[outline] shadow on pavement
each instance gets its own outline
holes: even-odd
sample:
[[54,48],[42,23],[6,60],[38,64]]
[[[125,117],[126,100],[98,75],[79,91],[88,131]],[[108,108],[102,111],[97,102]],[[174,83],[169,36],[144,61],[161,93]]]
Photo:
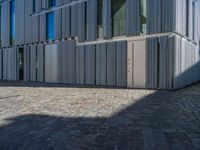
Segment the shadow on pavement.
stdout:
[[0,126],[0,150],[97,150],[101,149],[106,150],[140,150],[144,149],[149,150],[157,149],[164,150],[174,149],[181,150],[194,150],[200,148],[200,144],[198,142],[200,139],[200,115],[200,93],[196,92],[193,97],[184,90],[172,92],[166,91],[161,91],[143,98],[133,105],[117,113],[111,117],[93,118],[77,117],[79,118],[69,117],[61,117],[38,114],[31,114],[19,116],[2,120],[8,123]]

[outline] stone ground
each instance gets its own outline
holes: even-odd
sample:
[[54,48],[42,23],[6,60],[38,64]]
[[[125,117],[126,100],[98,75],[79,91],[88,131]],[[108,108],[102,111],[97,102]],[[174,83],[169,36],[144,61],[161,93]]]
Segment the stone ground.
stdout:
[[125,89],[97,88],[90,88],[66,87],[62,85],[28,83],[0,82],[0,150],[102,150],[193,150],[200,150],[200,83],[184,89],[175,91],[158,91]]

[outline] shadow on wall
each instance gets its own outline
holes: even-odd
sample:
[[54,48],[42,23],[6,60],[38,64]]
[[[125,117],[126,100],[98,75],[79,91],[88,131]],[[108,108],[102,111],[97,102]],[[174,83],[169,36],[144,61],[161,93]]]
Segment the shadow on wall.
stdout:
[[188,85],[188,86],[192,84],[196,83],[200,81],[200,62],[198,62],[196,63],[190,67],[189,66],[187,70],[186,68],[186,71],[181,72],[181,68],[178,68],[179,72],[180,71],[178,76],[174,78],[173,85],[174,89],[176,89],[184,87]]
[[[184,90],[171,92],[167,91],[160,91],[141,99],[136,103],[129,107],[117,113],[111,117],[93,118],[77,117],[79,118],[67,117],[60,117],[36,114],[23,115],[3,120],[8,122],[4,126],[0,124],[0,149],[3,150],[52,150],[92,150],[96,149],[113,150],[124,150],[128,149],[132,150],[149,149],[147,150],[156,149],[187,149],[194,150],[195,148],[189,135],[193,133],[200,133],[200,128],[199,130],[200,123],[193,116],[200,116],[200,110],[195,107],[200,107],[199,97],[200,99],[200,92],[189,89],[194,95],[193,97]],[[200,139],[200,135],[197,134],[196,139]]]

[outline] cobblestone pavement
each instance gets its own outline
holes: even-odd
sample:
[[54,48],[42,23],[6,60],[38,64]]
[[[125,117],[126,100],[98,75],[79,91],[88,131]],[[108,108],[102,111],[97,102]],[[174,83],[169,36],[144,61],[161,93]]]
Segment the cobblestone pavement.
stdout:
[[143,90],[123,89],[87,88],[65,87],[61,85],[40,84],[4,82],[0,84],[0,150],[101,150],[165,150],[200,150],[200,84],[194,85],[188,88],[176,91],[161,91]]

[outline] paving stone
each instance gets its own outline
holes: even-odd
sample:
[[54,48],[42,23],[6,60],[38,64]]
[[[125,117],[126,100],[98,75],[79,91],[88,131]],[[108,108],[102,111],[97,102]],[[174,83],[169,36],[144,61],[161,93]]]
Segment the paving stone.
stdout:
[[105,88],[85,87],[73,87],[68,85],[56,84],[30,83],[20,82],[0,82],[0,150],[126,150],[155,150],[177,150],[196,150],[200,149],[200,83],[184,89],[173,91],[138,90],[136,89]]

